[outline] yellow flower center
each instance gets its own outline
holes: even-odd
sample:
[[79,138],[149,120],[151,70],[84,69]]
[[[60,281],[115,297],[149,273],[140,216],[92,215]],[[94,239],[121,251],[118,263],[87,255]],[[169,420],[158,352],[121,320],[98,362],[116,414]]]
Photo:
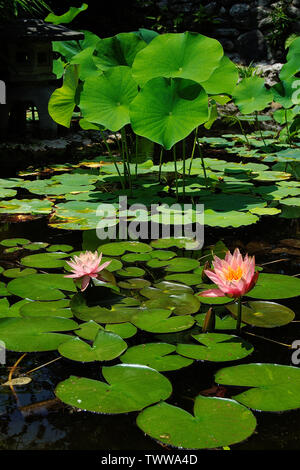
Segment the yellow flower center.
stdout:
[[243,271],[241,267],[237,267],[236,269],[232,269],[230,266],[226,271],[225,274],[226,280],[231,281],[236,281],[240,280],[243,274]]

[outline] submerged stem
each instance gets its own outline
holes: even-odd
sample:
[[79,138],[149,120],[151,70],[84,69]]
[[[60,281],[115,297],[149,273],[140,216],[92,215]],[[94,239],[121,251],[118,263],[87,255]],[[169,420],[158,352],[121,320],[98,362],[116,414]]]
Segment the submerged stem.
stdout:
[[162,163],[163,151],[163,147],[161,147],[159,162],[159,181],[161,184],[161,171]]
[[189,164],[189,169],[188,173],[190,177],[192,166],[192,164],[195,152],[197,142],[198,134],[198,126],[195,130],[195,133],[193,145],[191,156],[190,165]]
[[173,149],[173,155],[174,161],[175,173],[176,189],[176,199],[178,202],[178,178],[177,167],[176,152],[176,148],[174,144]]
[[125,189],[124,182],[119,169],[117,164],[116,161],[115,161],[110,148],[108,143],[107,143],[105,139],[104,138],[104,142],[110,157],[111,158],[113,162],[119,177],[122,187],[122,189]]

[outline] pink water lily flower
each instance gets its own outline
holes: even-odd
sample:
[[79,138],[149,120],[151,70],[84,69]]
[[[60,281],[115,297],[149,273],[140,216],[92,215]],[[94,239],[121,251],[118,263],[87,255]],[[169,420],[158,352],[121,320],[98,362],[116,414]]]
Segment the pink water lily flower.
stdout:
[[112,262],[108,261],[101,265],[102,253],[98,254],[98,252],[85,251],[78,256],[74,256],[73,260],[67,262],[72,269],[72,274],[63,276],[68,278],[81,279],[81,291],[84,291],[88,286],[90,282],[91,278],[99,278],[105,280],[98,274],[103,270]]
[[233,298],[240,298],[253,288],[257,281],[259,273],[255,271],[255,257],[250,257],[247,255],[243,258],[238,248],[236,248],[233,255],[228,251],[224,260],[214,255],[213,266],[214,270],[204,270],[205,274],[218,286],[218,289],[212,289],[199,293],[200,296],[209,297],[216,297],[227,296]]

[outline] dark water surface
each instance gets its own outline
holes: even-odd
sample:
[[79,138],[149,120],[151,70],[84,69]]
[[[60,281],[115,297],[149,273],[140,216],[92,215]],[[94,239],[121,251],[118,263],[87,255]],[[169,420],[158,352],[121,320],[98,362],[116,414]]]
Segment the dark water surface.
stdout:
[[[94,378],[101,378],[101,364],[81,364],[63,358],[31,374],[32,382],[24,386],[15,387],[16,398],[8,387],[0,387],[0,450],[134,450],[157,451],[167,449],[144,434],[135,424],[138,413],[131,413],[123,415],[103,415],[75,410],[56,401],[54,393],[55,385],[72,375]],[[214,383],[214,373],[222,367],[252,362],[267,362],[292,366],[291,357],[293,350],[243,333],[242,335],[255,347],[255,352],[244,360],[217,364],[205,362],[197,362],[182,370],[164,373],[173,384],[173,393],[167,402],[181,407],[190,412],[193,408],[193,398],[202,391],[211,388]],[[254,412],[258,423],[256,431],[247,441],[231,446],[231,449],[246,450],[276,449],[293,450],[300,448],[300,410],[278,413]],[[76,250],[81,248],[81,234],[77,232],[58,231],[48,228],[45,219],[34,221],[0,226],[0,239],[15,237],[28,238],[32,241],[46,241],[52,243],[71,243]],[[252,240],[254,236],[264,240],[271,239],[275,245],[278,238],[297,238],[295,226],[289,225],[289,221],[282,221],[279,229],[258,225],[237,231],[232,230],[214,231],[214,235],[206,233],[206,244],[213,243],[220,239],[220,233],[229,247],[234,246],[236,240],[241,240],[246,243]],[[271,330],[259,328],[253,329],[254,333],[288,344],[300,338],[299,323],[292,323],[286,326]],[[295,257],[278,255],[274,256],[267,252],[256,259],[260,263],[282,258],[289,258],[286,262],[275,263],[268,266],[269,271],[285,274],[300,274],[300,266]],[[30,353],[23,359],[15,377],[60,356],[56,351],[49,353]],[[7,366],[0,366],[0,382],[6,382],[8,375],[8,367],[12,366],[21,355],[20,353],[7,353]],[[295,320],[300,320],[299,298],[279,302],[293,309],[296,314]],[[136,336],[126,341],[130,345],[143,342],[154,335],[140,332]],[[155,335],[156,340],[163,339],[164,335]],[[228,389],[228,396],[236,393]]]

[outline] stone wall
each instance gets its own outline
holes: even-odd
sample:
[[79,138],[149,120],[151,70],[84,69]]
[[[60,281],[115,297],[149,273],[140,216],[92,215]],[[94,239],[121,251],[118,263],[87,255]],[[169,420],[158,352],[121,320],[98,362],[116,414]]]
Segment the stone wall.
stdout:
[[[179,15],[193,16],[201,8],[203,18],[207,15],[208,20],[205,28],[201,22],[193,24],[193,29],[216,38],[222,43],[227,55],[237,62],[247,64],[252,61],[257,62],[267,61],[273,63],[283,60],[285,55],[284,42],[285,37],[293,33],[300,34],[300,0],[283,0],[279,1],[269,0],[217,0],[213,1],[205,0],[161,0],[158,4],[164,11],[168,11],[170,18]],[[272,13],[282,5],[284,12],[288,19],[284,31],[275,44],[270,39],[272,34],[281,25],[273,22]]]

